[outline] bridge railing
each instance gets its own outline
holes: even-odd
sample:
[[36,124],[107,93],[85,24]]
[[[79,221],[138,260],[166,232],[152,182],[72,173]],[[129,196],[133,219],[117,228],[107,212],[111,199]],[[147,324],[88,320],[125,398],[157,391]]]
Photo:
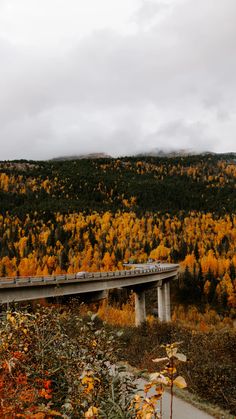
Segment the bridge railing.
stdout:
[[88,272],[84,273],[84,277],[78,277],[78,274],[61,274],[57,275],[37,276],[8,277],[0,278],[0,286],[3,285],[31,284],[56,282],[59,281],[73,281],[82,282],[93,279],[96,280],[107,279],[116,277],[139,276],[143,275],[147,275],[169,271],[175,271],[178,265],[169,266],[160,266],[152,268],[141,268],[126,270],[115,271],[99,272]]

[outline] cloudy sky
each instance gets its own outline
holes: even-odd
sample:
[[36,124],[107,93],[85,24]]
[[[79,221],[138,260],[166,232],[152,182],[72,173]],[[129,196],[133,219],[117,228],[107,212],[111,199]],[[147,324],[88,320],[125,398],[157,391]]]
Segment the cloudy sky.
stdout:
[[236,151],[236,0],[23,0],[0,0],[0,160],[20,158],[45,159],[57,156],[95,152],[105,152],[114,156],[130,154],[159,148],[170,149],[184,148],[203,151],[208,150],[217,152]]

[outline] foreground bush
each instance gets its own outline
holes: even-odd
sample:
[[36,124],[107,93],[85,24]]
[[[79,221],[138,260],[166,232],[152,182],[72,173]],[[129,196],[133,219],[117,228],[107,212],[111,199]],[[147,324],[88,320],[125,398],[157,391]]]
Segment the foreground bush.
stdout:
[[15,417],[40,419],[54,417],[75,418],[84,417],[85,413],[93,408],[94,413],[109,392],[110,382],[109,371],[115,360],[115,335],[98,326],[93,315],[85,321],[72,310],[56,308],[47,308],[43,307],[32,314],[20,312],[9,312],[0,325],[0,337],[1,341],[0,352],[1,369],[0,374],[0,417],[10,419]]
[[[165,345],[165,358],[156,358],[154,362],[158,364],[157,370],[138,395],[136,377],[123,368],[116,366],[120,343],[120,331],[116,332],[106,329],[93,313],[83,319],[79,314],[80,309],[77,305],[70,309],[59,307],[39,307],[33,314],[26,311],[9,311],[0,324],[0,417],[4,419],[51,419],[57,417],[68,419],[88,418],[92,419],[160,419],[160,403],[165,387],[169,387],[173,396],[173,384],[181,388],[187,387],[183,377],[179,376],[176,368],[181,361],[185,361],[185,356],[179,352],[177,343]],[[172,417],[172,404],[170,419]]]

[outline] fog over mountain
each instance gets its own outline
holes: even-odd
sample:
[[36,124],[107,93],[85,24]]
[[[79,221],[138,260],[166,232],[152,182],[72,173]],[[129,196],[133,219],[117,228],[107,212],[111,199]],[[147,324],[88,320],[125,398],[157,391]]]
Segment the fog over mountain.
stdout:
[[236,0],[133,0],[128,1],[94,0],[40,0],[0,0],[0,130],[1,160],[18,158],[47,159],[59,156],[79,155],[101,151],[113,156],[136,154],[155,149],[169,150],[190,149],[196,151],[230,152],[236,150],[235,140],[236,128],[236,58],[235,49],[236,27]]

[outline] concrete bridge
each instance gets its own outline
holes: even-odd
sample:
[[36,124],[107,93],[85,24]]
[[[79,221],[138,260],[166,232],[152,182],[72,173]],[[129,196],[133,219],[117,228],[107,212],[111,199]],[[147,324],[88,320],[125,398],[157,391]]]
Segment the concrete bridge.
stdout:
[[149,265],[129,270],[109,272],[84,273],[34,277],[10,277],[0,278],[0,304],[4,304],[12,302],[29,301],[44,298],[72,295],[88,295],[94,299],[100,299],[105,298],[109,289],[122,288],[132,289],[135,294],[135,320],[137,327],[146,320],[145,293],[150,288],[157,289],[158,305],[158,316],[161,321],[168,321],[171,319],[170,304],[170,281],[177,276],[178,269],[178,265],[165,263],[157,265]]

